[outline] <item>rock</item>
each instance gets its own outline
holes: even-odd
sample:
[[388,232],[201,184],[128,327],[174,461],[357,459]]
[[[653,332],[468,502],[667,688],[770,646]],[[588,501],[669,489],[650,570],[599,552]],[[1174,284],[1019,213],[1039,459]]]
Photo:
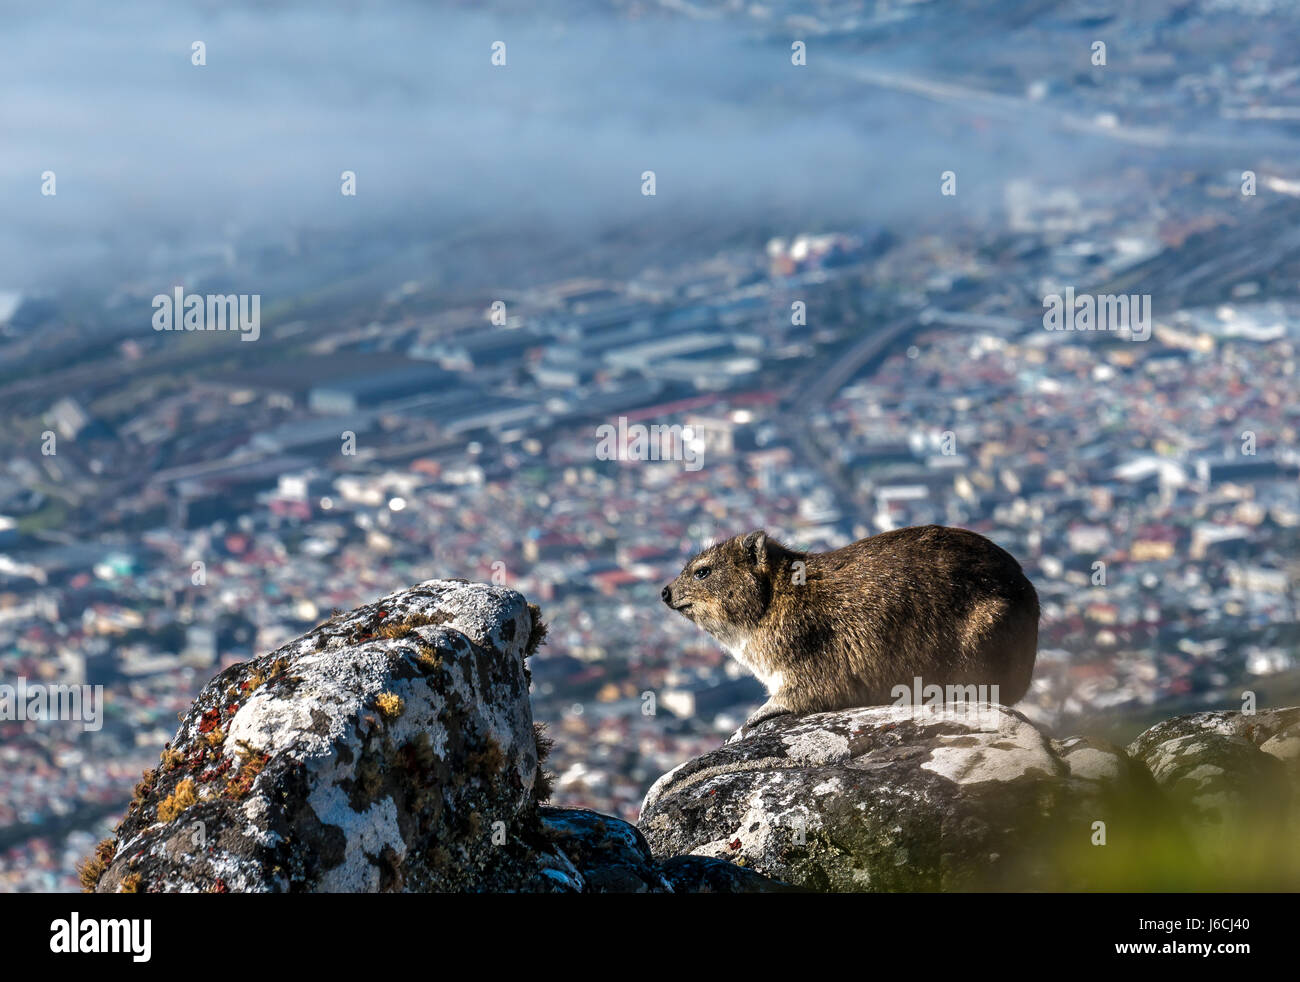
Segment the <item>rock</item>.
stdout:
[[674,769],[654,784],[644,802],[640,825],[658,857],[687,853],[739,862],[762,874],[813,890],[890,890],[1067,889],[1090,886],[1085,864],[1063,862],[1066,851],[1086,849],[1095,822],[1121,813],[1121,803],[1148,795],[1152,782],[1119,748],[1079,742],[1064,744],[1061,752],[1023,716],[1005,707],[984,705],[968,717],[933,715],[903,707],[883,706],[768,720],[743,737]]
[[1178,737],[1209,732],[1227,736],[1241,737],[1258,746],[1290,727],[1300,724],[1300,706],[1282,709],[1260,711],[1251,715],[1233,711],[1209,711],[1174,717],[1154,725],[1133,740],[1127,749],[1132,758],[1145,761],[1158,745]]
[[543,873],[554,892],[615,893],[739,893],[790,891],[792,887],[725,861],[693,856],[674,857],[657,864],[641,831],[635,825],[586,809],[543,807],[539,810],[543,836],[553,847],[550,858],[557,863]]
[[532,721],[526,660],[545,635],[539,611],[513,590],[456,580],[431,580],[329,621],[268,655],[227,670],[205,685],[155,769],[146,774],[114,840],[105,840],[82,868],[83,884],[99,892],[251,892],[504,891],[579,893],[756,890],[769,886],[759,874],[691,862],[665,875],[636,826],[592,811],[540,807],[546,781],[541,767],[544,745]]
[[1300,872],[1293,763],[1300,758],[1300,709],[1275,710],[1245,717],[1235,713],[1204,713],[1163,721],[1124,748],[1090,737],[1049,738],[1018,712],[986,704],[967,717],[884,706],[771,720],[659,778],[646,797],[640,823],[656,856],[696,855],[735,862],[750,870],[813,890],[1123,890],[1293,887]]
[[799,889],[727,861],[700,856],[685,855],[669,858],[660,864],[661,871],[676,893],[752,893],[797,892]]
[[145,775],[119,833],[96,890],[283,892],[475,890],[514,887],[531,880],[549,861],[535,831],[533,789],[540,768],[524,659],[543,631],[536,613],[516,592],[488,585],[434,579],[337,617],[264,657],[232,667],[209,682],[194,702],[157,770]]
[[1227,810],[1234,810],[1243,815],[1256,812],[1277,801],[1277,790],[1282,784],[1282,764],[1245,738],[1209,730],[1165,740],[1149,751],[1145,760],[1160,788],[1183,805],[1184,814],[1193,822],[1220,825],[1227,819]]
[[[636,826],[591,810],[542,807],[540,813],[543,835],[554,845],[554,852],[568,862],[576,875],[564,888],[586,893],[732,893],[783,892],[791,890],[790,886],[724,861],[694,856],[673,857],[662,863],[656,862],[642,833]],[[551,874],[554,883],[560,880],[559,875]]]
[[1259,745],[1261,751],[1282,761],[1294,764],[1300,761],[1300,724],[1293,724],[1270,737]]
[[1300,816],[1300,723],[1294,723],[1277,732],[1259,745],[1260,751],[1280,761],[1290,780],[1291,796],[1290,806],[1294,814]]
[[1256,842],[1295,839],[1297,816],[1294,773],[1284,761],[1292,748],[1300,707],[1246,715],[1236,712],[1205,712],[1176,717],[1153,726],[1130,743],[1129,752],[1147,767],[1161,790],[1175,806],[1181,822],[1191,837],[1198,855],[1211,864],[1222,866],[1230,860],[1238,867],[1259,862],[1242,854]]
[[1074,736],[1059,740],[1051,740],[1051,747],[1065,765],[1070,776],[1077,779],[1102,784],[1116,781],[1135,782],[1146,782],[1148,777],[1144,768],[1129,757],[1124,749],[1105,741],[1090,737]]
[[672,886],[659,869],[641,832],[629,823],[589,810],[544,807],[540,810],[543,833],[570,861],[582,876],[582,892],[672,892]]

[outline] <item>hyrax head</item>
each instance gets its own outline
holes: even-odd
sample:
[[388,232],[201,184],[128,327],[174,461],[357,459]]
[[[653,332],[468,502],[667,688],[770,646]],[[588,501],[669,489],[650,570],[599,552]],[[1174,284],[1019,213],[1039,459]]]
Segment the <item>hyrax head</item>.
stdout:
[[709,547],[691,559],[675,580],[663,589],[661,596],[665,603],[711,634],[725,637],[757,626],[771,599],[771,566],[766,532],[758,530]]

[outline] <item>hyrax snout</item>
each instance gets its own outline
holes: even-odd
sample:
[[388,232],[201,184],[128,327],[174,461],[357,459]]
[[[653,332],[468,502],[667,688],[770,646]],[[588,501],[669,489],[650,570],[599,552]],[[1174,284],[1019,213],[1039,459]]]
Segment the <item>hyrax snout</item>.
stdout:
[[895,686],[984,686],[990,701],[1011,705],[1027,692],[1036,655],[1039,606],[1035,590],[1012,555],[979,534],[961,529],[930,525],[885,532],[826,553],[789,550],[760,530],[713,545],[691,559],[661,595],[664,602],[714,637],[767,687],[770,698],[745,725],[782,713],[801,714],[893,702]]

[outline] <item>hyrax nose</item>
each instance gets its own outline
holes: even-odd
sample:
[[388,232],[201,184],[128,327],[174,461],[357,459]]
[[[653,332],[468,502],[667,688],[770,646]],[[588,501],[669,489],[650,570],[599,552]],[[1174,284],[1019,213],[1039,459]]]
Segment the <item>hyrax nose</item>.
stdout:
[[661,596],[665,604],[671,605],[671,586],[665,586],[661,592]]

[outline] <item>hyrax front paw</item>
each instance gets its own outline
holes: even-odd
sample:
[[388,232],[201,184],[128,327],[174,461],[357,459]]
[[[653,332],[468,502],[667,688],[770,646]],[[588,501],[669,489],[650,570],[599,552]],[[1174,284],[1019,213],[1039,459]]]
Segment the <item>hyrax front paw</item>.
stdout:
[[789,715],[792,710],[772,700],[768,700],[746,719],[744,727],[751,729],[768,719],[783,715]]
[[728,741],[729,743],[746,738],[759,724],[776,717],[790,714],[791,710],[779,704],[769,700],[748,717],[745,722]]

